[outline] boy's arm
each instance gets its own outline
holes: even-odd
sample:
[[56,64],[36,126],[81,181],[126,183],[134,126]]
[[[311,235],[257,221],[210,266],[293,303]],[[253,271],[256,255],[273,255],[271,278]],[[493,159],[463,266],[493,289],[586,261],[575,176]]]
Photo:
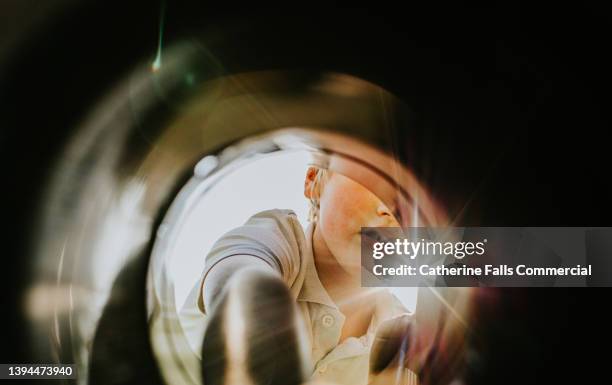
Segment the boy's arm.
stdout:
[[226,285],[230,281],[233,276],[240,274],[258,274],[273,275],[282,280],[282,275],[280,271],[262,259],[251,255],[232,255],[234,256],[224,258],[211,267],[203,279],[198,303],[203,313],[206,314],[210,312],[215,305],[215,300],[219,298]]
[[221,260],[210,268],[203,282],[203,288],[208,320],[202,343],[202,383],[209,385],[240,385],[244,384],[293,385],[302,385],[310,370],[310,345],[304,341],[305,332],[302,328],[295,303],[280,271],[274,268],[264,260],[250,255],[232,255]]

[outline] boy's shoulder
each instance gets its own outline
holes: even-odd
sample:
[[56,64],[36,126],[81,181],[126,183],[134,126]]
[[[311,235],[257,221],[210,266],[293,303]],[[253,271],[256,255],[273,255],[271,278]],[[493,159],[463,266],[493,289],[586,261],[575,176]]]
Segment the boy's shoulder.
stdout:
[[302,226],[301,226],[296,213],[292,210],[288,209],[278,209],[278,208],[261,211],[253,215],[248,219],[243,227],[261,230],[267,229],[287,236],[292,233],[299,232],[299,233],[303,232]]
[[270,209],[258,212],[249,218],[265,218],[286,219],[297,219],[297,214],[293,210],[289,209],[283,209],[273,208],[275,209]]
[[[245,254],[254,255],[269,262],[273,266],[278,266],[286,282],[293,282],[301,266],[302,254],[308,249],[304,230],[301,225],[295,212],[289,209],[271,209],[257,212],[249,218],[244,225],[238,227],[228,232],[217,241],[207,257],[209,261],[217,261],[228,255]],[[208,263],[212,266],[213,262]]]
[[268,241],[275,237],[288,238],[293,238],[298,237],[304,232],[296,214],[293,210],[287,209],[279,209],[275,208],[258,212],[252,215],[241,225],[227,232],[217,243],[234,243],[239,237],[244,241],[244,237],[250,238],[258,242],[263,242]]

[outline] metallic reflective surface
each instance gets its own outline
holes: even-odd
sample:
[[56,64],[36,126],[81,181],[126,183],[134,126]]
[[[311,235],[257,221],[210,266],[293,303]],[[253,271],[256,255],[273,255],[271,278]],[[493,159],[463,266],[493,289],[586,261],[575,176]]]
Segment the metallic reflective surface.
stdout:
[[[358,181],[387,202],[401,200],[406,224],[415,219],[415,211],[428,223],[445,223],[444,214],[411,172],[401,164],[393,154],[394,139],[391,126],[395,116],[409,113],[408,109],[382,88],[348,75],[329,73],[283,72],[261,72],[222,76],[218,63],[197,46],[180,45],[168,50],[164,64],[154,69],[146,67],[136,70],[92,111],[66,149],[48,189],[36,243],[39,263],[32,268],[37,286],[30,288],[31,314],[43,325],[53,322],[56,326],[55,344],[60,353],[74,358],[82,373],[91,373],[90,380],[96,382],[112,351],[113,338],[127,338],[112,322],[115,301],[134,296],[141,314],[133,320],[135,328],[146,328],[146,321],[172,304],[163,290],[172,290],[172,284],[166,282],[163,260],[153,259],[148,286],[158,288],[149,300],[148,317],[144,317],[145,294],[143,268],[147,265],[155,234],[166,231],[168,224],[159,222],[177,191],[195,171],[197,177],[213,176],[237,159],[259,154],[300,149],[320,152],[328,167]],[[168,345],[154,347],[155,356],[166,357],[164,352],[171,352],[175,343],[166,324],[152,334],[165,332]],[[169,359],[161,359],[163,375],[172,382],[177,370],[163,370]],[[131,289],[121,286],[121,274],[137,274],[127,279]],[[131,265],[140,273],[127,272]]]

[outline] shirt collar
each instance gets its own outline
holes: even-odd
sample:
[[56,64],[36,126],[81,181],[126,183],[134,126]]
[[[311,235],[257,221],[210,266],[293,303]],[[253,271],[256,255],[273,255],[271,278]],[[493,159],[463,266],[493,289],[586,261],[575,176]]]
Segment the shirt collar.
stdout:
[[[323,363],[338,359],[368,354],[374,339],[377,328],[381,322],[408,312],[401,302],[391,293],[386,288],[381,288],[376,304],[375,310],[368,328],[366,334],[358,338],[349,338],[339,345],[321,361]],[[305,274],[303,284],[297,297],[297,301],[304,301],[316,303],[328,306],[337,310],[340,315],[339,310],[337,306],[331,298],[319,279],[314,260],[313,244],[314,224],[310,223],[305,232],[306,239],[305,268]]]
[[304,256],[305,260],[305,275],[303,284],[297,299],[299,301],[313,302],[332,307],[337,309],[337,306],[331,298],[321,282],[318,275],[314,261],[313,240],[314,229],[315,227],[313,223],[310,223],[306,230],[306,252]]
[[[333,301],[319,279],[314,260],[313,244],[314,224],[310,223],[305,231],[306,239],[305,267],[306,269],[304,282],[297,298],[298,301],[314,302],[338,309],[337,305]],[[387,289],[381,288],[381,292],[377,300],[375,311],[368,329],[367,334],[374,333],[379,324],[385,320],[404,314],[409,313],[400,301],[391,293]]]

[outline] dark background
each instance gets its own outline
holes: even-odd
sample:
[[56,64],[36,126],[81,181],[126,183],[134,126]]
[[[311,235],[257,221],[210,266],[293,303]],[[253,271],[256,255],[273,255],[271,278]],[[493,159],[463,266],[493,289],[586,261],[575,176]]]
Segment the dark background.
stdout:
[[[471,199],[460,224],[495,226],[610,226],[610,148],[607,132],[610,127],[610,15],[592,3],[536,5],[512,2],[493,7],[423,9],[407,1],[402,7],[378,2],[367,8],[335,8],[330,6],[240,7],[205,3],[169,2],[166,8],[164,42],[217,31],[231,48],[220,59],[229,72],[263,69],[326,69],[352,74],[382,85],[412,106],[415,113],[415,131],[398,133],[398,143],[413,142],[407,157],[418,172],[455,212]],[[155,1],[28,1],[3,1],[0,6],[0,164],[3,168],[2,198],[4,205],[2,300],[4,322],[0,363],[31,362],[24,336],[21,297],[27,275],[30,232],[42,189],[66,138],[97,100],[143,59],[152,60],[157,48],[160,7]],[[611,290],[601,288],[503,289],[494,320],[484,329],[486,361],[479,373],[477,383],[559,383],[609,379],[607,363],[612,345],[606,314]]]

